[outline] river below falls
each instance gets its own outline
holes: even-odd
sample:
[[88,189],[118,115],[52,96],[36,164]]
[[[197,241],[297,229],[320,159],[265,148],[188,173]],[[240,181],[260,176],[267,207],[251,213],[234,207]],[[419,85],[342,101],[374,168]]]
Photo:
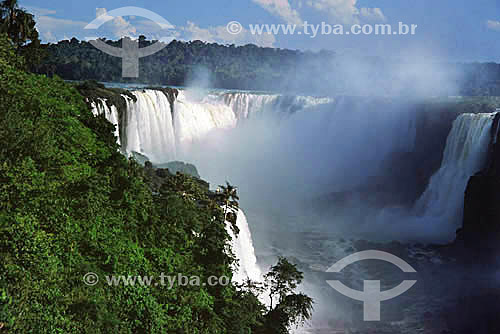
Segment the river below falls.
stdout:
[[[296,264],[304,274],[304,281],[300,290],[315,299],[315,307],[312,320],[295,333],[335,333],[384,334],[419,333],[432,334],[493,333],[488,326],[481,331],[481,322],[495,321],[496,314],[500,314],[500,290],[498,266],[489,264],[481,264],[483,259],[473,257],[459,245],[445,246],[389,242],[369,242],[353,235],[349,236],[328,232],[332,228],[314,224],[314,217],[273,216],[273,220],[282,221],[268,226],[262,217],[247,212],[249,223],[253,228],[254,243],[259,264],[265,273],[278,256],[284,256]],[[363,304],[339,293],[327,284],[326,280],[339,280],[352,289],[363,290],[363,280],[381,280],[381,291],[390,290],[405,280],[417,280],[416,284],[406,292],[393,299],[381,303],[381,322],[363,322]],[[379,250],[398,256],[414,268],[417,273],[404,273],[397,267],[384,261],[368,260],[349,265],[340,273],[326,273],[328,268],[348,255],[365,250]],[[258,238],[265,233],[266,238]]]

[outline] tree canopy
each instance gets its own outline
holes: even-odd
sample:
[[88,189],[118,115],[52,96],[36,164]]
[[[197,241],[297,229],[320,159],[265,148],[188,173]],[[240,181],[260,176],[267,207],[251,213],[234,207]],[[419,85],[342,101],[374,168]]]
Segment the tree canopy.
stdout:
[[[236,284],[184,286],[127,285],[111,286],[104,279],[116,275],[125,277],[173,275],[180,274],[207,282],[209,277],[233,277],[232,269],[237,260],[232,253],[223,204],[238,205],[235,187],[227,185],[228,190],[217,195],[210,193],[201,181],[184,174],[158,173],[162,179],[155,189],[149,172],[132,159],[128,161],[120,152],[114,136],[114,126],[102,116],[94,117],[84,98],[74,87],[57,77],[51,78],[26,72],[23,68],[25,62],[6,35],[0,35],[0,138],[0,248],[0,328],[10,333],[242,333],[261,333],[269,326],[265,316],[270,312],[252,291]],[[89,286],[83,281],[89,272],[101,278],[97,285]],[[297,308],[291,308],[283,319],[288,325]]]
[[[413,95],[421,79],[403,76],[394,69],[399,67],[411,66],[402,61],[389,60],[377,57],[362,57],[356,60],[346,59],[330,51],[313,52],[259,47],[251,44],[243,46],[222,45],[200,41],[183,42],[174,40],[158,53],[139,60],[139,78],[122,78],[121,59],[106,54],[95,48],[88,42],[74,38],[53,44],[41,45],[47,55],[36,69],[38,73],[59,76],[68,80],[96,80],[102,82],[144,83],[154,85],[166,85],[181,86],[202,84],[217,88],[259,90],[274,91],[301,94],[326,95],[361,95],[368,93],[352,82],[362,80],[370,89],[381,95]],[[500,65],[495,63],[448,64],[434,64],[436,68],[445,68],[452,80],[438,90],[445,95],[484,96],[500,96]],[[156,41],[147,41],[143,35],[139,40],[140,47],[147,47]],[[121,41],[104,40],[110,46],[121,47]],[[351,75],[346,75],[345,66],[350,66]]]

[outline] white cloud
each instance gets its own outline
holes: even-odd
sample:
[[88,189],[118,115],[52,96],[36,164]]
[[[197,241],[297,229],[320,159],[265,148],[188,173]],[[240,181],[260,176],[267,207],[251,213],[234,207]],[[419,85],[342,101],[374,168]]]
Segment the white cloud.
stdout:
[[356,6],[357,0],[307,0],[307,5],[319,11],[324,12],[334,21],[336,21],[331,23],[352,24],[359,24],[362,20],[371,21],[384,21],[386,20],[385,16],[380,8],[359,8]]
[[134,25],[136,28],[138,35],[145,35],[148,39],[159,40],[163,42],[168,43],[175,39],[179,39],[181,34],[179,31],[172,29],[163,29],[155,22],[150,20],[144,19],[138,19],[136,23],[134,20]]
[[28,11],[28,12],[33,14],[36,16],[47,15],[51,15],[56,14],[56,11],[51,9],[41,8],[34,6],[24,6],[22,7]]
[[500,31],[500,21],[488,20],[487,23],[487,27],[492,30],[499,31]]
[[186,40],[201,40],[207,42],[225,44],[229,43],[233,44],[254,44],[265,47],[272,47],[276,41],[274,36],[270,34],[255,35],[246,29],[244,29],[238,34],[232,34],[228,32],[226,26],[221,26],[202,28],[192,22],[188,21],[186,27],[179,28],[182,30],[182,38]]
[[55,42],[61,39],[68,34],[75,36],[80,33],[87,23],[88,22],[76,21],[70,20],[57,18],[50,16],[36,16],[36,27],[40,34],[44,39],[46,41],[51,42]]
[[130,22],[126,20],[122,17],[112,17],[107,15],[107,8],[96,8],[96,17],[100,17],[104,16],[106,19],[110,19],[103,26],[104,29],[108,30],[114,36],[112,37],[121,38],[126,36],[131,37],[137,37],[137,30]]
[[67,35],[74,36],[81,36],[83,29],[88,22],[78,21],[54,17],[56,10],[31,6],[23,6],[27,11],[35,15],[36,27],[44,42],[56,42],[64,39],[68,39]]
[[361,8],[360,11],[360,16],[369,21],[381,22],[385,22],[386,21],[386,17],[385,16],[380,8]]
[[156,23],[147,19],[129,16],[126,20],[122,17],[107,17],[108,13],[106,8],[96,8],[96,17],[103,16],[110,20],[105,23],[97,30],[84,30],[89,22],[77,21],[67,19],[63,19],[52,16],[56,11],[46,9],[38,8],[38,13],[46,13],[46,15],[40,15],[36,17],[38,31],[45,42],[56,42],[74,36],[83,41],[87,37],[104,37],[112,39],[118,39],[125,36],[136,38],[140,35],[144,35],[149,39],[155,39],[167,43],[174,39],[183,40],[200,40],[211,43],[230,44],[239,44],[239,45],[252,43],[261,46],[272,47],[276,41],[274,36],[270,34],[254,35],[245,28],[240,34],[231,34],[227,31],[226,26],[211,26],[203,28],[192,22],[188,21],[186,25],[177,27],[174,29],[163,29]]
[[302,24],[303,22],[298,12],[292,8],[288,0],[252,0],[256,3],[265,9],[272,14],[281,18],[290,24]]
[[41,33],[44,40],[50,42],[57,42],[56,36],[50,31],[44,31],[46,32]]

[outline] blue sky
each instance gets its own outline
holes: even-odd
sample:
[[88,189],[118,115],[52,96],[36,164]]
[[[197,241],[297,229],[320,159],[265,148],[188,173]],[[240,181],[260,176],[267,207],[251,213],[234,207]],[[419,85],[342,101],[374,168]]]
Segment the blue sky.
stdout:
[[[151,38],[188,40],[199,39],[204,41],[238,45],[250,43],[265,46],[316,51],[323,49],[333,50],[343,54],[356,54],[395,57],[408,57],[416,55],[456,61],[500,61],[500,0],[284,0],[217,0],[205,1],[195,0],[169,1],[91,0],[81,1],[53,0],[49,2],[38,0],[21,0],[20,5],[35,14],[43,42],[52,42],[73,37],[80,39],[95,36],[115,39],[124,36],[137,36],[143,34]],[[395,27],[400,22],[419,25],[415,35],[399,36],[359,36],[319,35],[314,38],[303,35],[254,35],[249,32],[249,24],[301,24],[305,21],[311,24],[342,24],[346,27],[356,24],[369,24],[386,23]],[[114,9],[126,6],[140,7],[157,13],[173,25],[172,29],[162,30],[150,20],[137,16],[127,16],[115,18],[94,31],[82,29],[96,17],[96,12],[102,15]],[[228,34],[226,26],[229,21],[239,21],[245,30],[237,35]]]

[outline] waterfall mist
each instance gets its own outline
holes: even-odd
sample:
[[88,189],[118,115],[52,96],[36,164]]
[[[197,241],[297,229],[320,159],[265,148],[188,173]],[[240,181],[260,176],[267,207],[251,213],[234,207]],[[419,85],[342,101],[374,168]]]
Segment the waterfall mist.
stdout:
[[[484,162],[492,118],[490,114],[461,116],[453,123],[458,114],[431,114],[421,107],[432,93],[440,95],[455,91],[447,69],[436,70],[431,64],[398,69],[396,65],[387,76],[400,79],[393,82],[383,78],[370,84],[366,78],[377,74],[373,67],[350,60],[340,66],[345,73],[345,81],[336,78],[323,82],[322,89],[330,92],[321,97],[210,90],[210,73],[193,74],[192,87],[181,90],[173,103],[160,91],[150,90],[134,91],[137,102],[127,99],[126,123],[120,125],[122,146],[127,153],[137,152],[147,156],[155,165],[179,159],[196,165],[202,178],[210,182],[213,189],[227,181],[238,187],[241,211],[238,215],[238,224],[242,234],[233,240],[233,248],[241,264],[235,279],[257,278],[275,263],[277,256],[286,256],[307,273],[302,290],[317,300],[314,323],[328,328],[332,310],[339,320],[353,317],[349,302],[334,300],[324,279],[315,277],[315,271],[324,272],[327,266],[353,252],[356,240],[387,241],[450,241],[461,221],[462,196],[468,177],[478,171]],[[104,106],[95,106],[95,113],[104,113],[111,122],[116,122],[116,112]],[[365,96],[331,96],[340,86],[344,90]],[[386,97],[392,94],[408,97]],[[428,166],[427,159],[436,160]],[[365,273],[356,273],[355,277],[361,277]]]
[[[450,240],[460,222],[459,209],[464,202],[460,195],[468,179],[484,162],[493,114],[463,114],[452,124],[441,117],[424,117],[414,103],[397,99],[349,97],[311,97],[212,91],[193,98],[189,89],[180,91],[174,103],[170,104],[164,92],[152,90],[134,91],[137,102],[127,99],[126,123],[120,125],[122,147],[129,153],[134,151],[147,156],[155,165],[177,159],[195,164],[202,178],[210,182],[213,188],[228,181],[237,187],[241,200],[237,223],[241,234],[233,240],[232,248],[241,264],[234,280],[240,281],[246,277],[257,279],[275,263],[277,256],[286,256],[307,274],[301,290],[317,301],[312,325],[317,328],[331,326],[330,321],[355,318],[350,301],[337,297],[321,275],[329,265],[352,253],[358,239],[376,240],[425,241]],[[418,165],[430,154],[419,146],[430,140],[432,150],[437,150],[438,164],[433,176],[423,181],[418,179]],[[112,122],[116,121],[116,111],[104,105],[95,105],[95,114],[102,113]],[[437,143],[432,127],[443,127],[442,143]],[[353,272],[351,277],[365,277],[367,273]],[[445,213],[435,215],[435,208]]]

